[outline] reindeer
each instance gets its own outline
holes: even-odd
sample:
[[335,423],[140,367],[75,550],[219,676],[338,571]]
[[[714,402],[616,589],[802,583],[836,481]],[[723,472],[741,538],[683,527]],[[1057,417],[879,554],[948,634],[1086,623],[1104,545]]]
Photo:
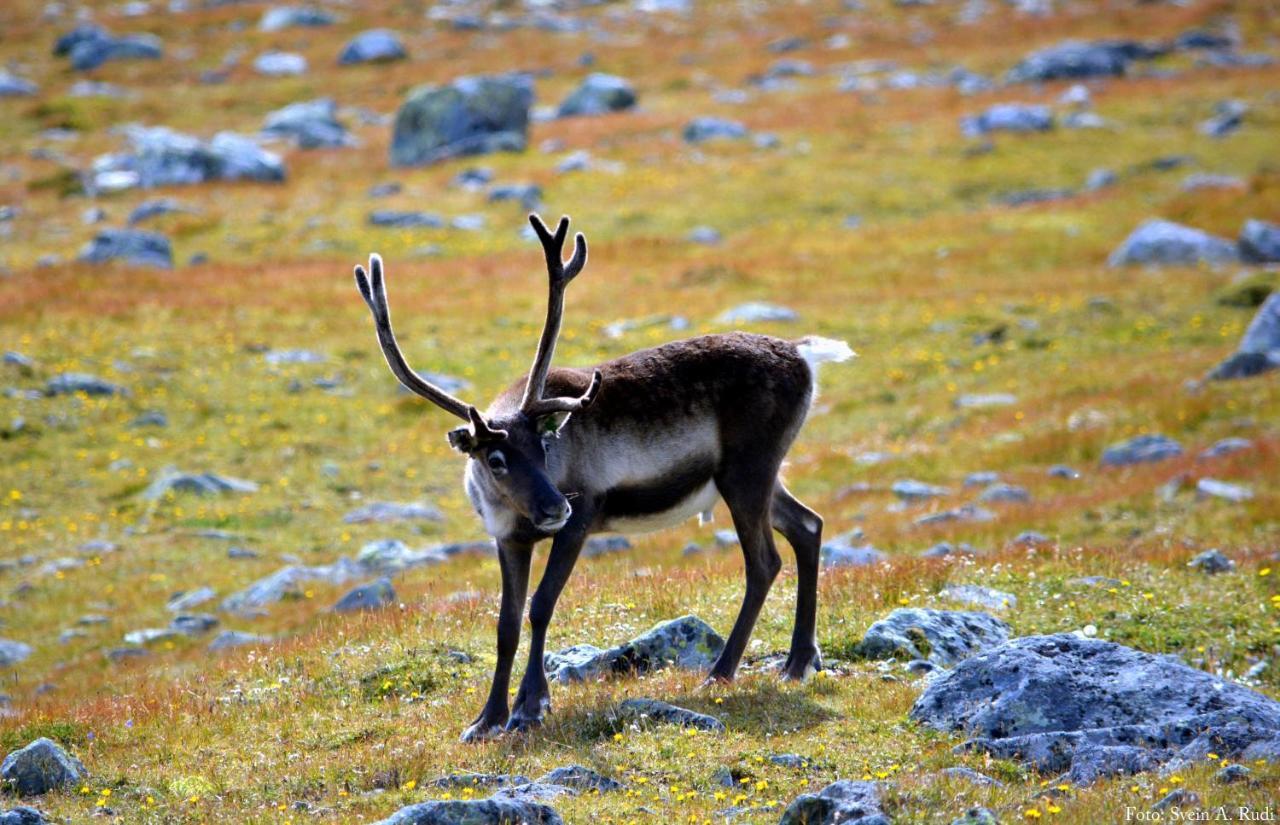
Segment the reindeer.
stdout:
[[[815,628],[822,518],[788,492],[779,475],[782,462],[805,419],[814,396],[816,365],[854,356],[846,343],[814,337],[793,341],[739,332],[703,336],[638,351],[590,369],[551,368],[568,286],[588,260],[585,237],[578,232],[570,261],[561,258],[570,220],[563,216],[553,235],[536,214],[528,217],[544,250],[549,279],[549,300],[545,324],[529,374],[504,390],[483,413],[421,377],[406,362],[392,331],[381,257],[372,254],[369,270],[355,266],[357,286],[373,315],[378,341],[393,374],[405,387],[467,423],[447,434],[450,445],[467,456],[464,487],[487,532],[496,540],[502,587],[497,633],[497,661],[488,698],[478,717],[461,736],[467,742],[538,726],[551,705],[543,661],[547,627],[586,538],[597,532],[643,532],[673,525],[695,515],[708,517],[717,499],[723,499],[732,516],[745,560],[746,586],[740,613],[707,679],[726,682],[734,676],[765,598],[782,565],[770,531],[781,532],[796,553],[798,576],[794,630],[783,676],[798,681],[822,667]],[[529,606],[531,637],[527,667],[510,713],[508,695],[535,543],[552,538],[546,569]]]

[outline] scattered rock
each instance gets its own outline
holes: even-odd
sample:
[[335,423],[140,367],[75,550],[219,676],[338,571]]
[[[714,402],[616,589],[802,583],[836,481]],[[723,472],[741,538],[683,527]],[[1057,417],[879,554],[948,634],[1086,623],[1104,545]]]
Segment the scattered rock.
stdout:
[[1026,504],[1031,502],[1031,495],[1024,487],[1003,483],[995,483],[986,488],[979,496],[979,501],[986,503],[1011,503]]
[[590,645],[579,645],[544,655],[544,667],[550,680],[563,683],[581,681],[607,674],[644,673],[672,665],[689,670],[707,670],[714,662],[724,647],[724,640],[708,625],[696,616],[687,615],[657,625],[631,641],[607,650],[602,650]]
[[66,786],[74,785],[84,780],[88,775],[84,765],[61,746],[48,738],[38,738],[23,748],[9,754],[0,765],[0,775],[5,787],[22,796],[39,795]]
[[0,811],[0,825],[50,825],[48,821],[40,811],[26,806],[18,806],[6,811]]
[[600,115],[628,109],[635,106],[637,98],[634,88],[630,82],[621,77],[600,73],[592,73],[559,105],[558,117],[567,117],[589,115]]
[[1109,446],[1104,451],[1101,462],[1105,466],[1123,466],[1158,462],[1179,456],[1184,452],[1180,444],[1172,439],[1159,434],[1144,434]]
[[873,624],[857,647],[858,654],[866,658],[879,659],[893,658],[922,659],[949,668],[962,660],[1003,643],[1009,638],[1010,627],[1002,621],[986,613],[936,610],[915,608],[898,608],[885,618]]
[[799,319],[799,315],[795,311],[783,306],[761,302],[748,302],[729,309],[719,315],[716,319],[717,323],[729,325],[751,323],[772,323],[791,322]]
[[563,820],[552,808],[539,802],[514,798],[496,797],[484,800],[453,800],[418,803],[404,807],[375,825],[517,825],[563,825]]
[[1203,173],[1194,173],[1186,177],[1182,182],[1180,187],[1183,192],[1194,192],[1208,190],[1229,190],[1244,191],[1247,182],[1241,177],[1228,175]]
[[1245,261],[1255,263],[1271,263],[1280,262],[1280,225],[1259,220],[1248,220],[1242,229],[1238,241],[1241,256]]
[[122,395],[128,394],[125,388],[89,374],[68,372],[56,375],[47,382],[45,389],[45,394],[51,396],[82,394],[98,397]]
[[83,25],[58,39],[53,54],[68,56],[73,70],[88,71],[96,68],[109,61],[141,59],[160,59],[163,55],[163,46],[159,38],[148,34],[137,34],[116,36],[97,26]]
[[1237,347],[1235,353],[1214,368],[1207,377],[1211,380],[1224,380],[1251,377],[1273,370],[1280,366],[1280,291],[1270,295],[1259,308]]
[[872,782],[840,780],[828,785],[815,794],[803,794],[795,798],[784,811],[777,825],[890,825],[890,821],[880,807],[880,786]]
[[37,95],[38,87],[34,84],[7,71],[0,70],[0,98],[9,97],[27,97]]
[[722,732],[726,730],[724,723],[715,717],[700,713],[651,698],[636,698],[623,701],[617,708],[617,715],[620,720],[642,723],[648,721],[713,732]]
[[386,575],[392,575],[416,567],[437,564],[447,561],[448,557],[440,548],[432,547],[419,550],[411,550],[404,542],[392,539],[370,541],[361,548],[356,557],[356,562],[370,571]]
[[192,474],[175,471],[170,468],[165,471],[142,492],[142,497],[147,500],[158,500],[170,494],[189,493],[200,495],[218,495],[228,493],[248,494],[258,491],[258,485],[251,481],[209,473]]
[[395,61],[407,58],[407,53],[397,33],[387,29],[375,29],[362,32],[346,43],[337,59],[340,65],[349,65],[363,63],[378,63]]
[[1152,265],[1188,266],[1198,264],[1220,264],[1233,262],[1238,259],[1236,244],[1200,230],[1162,219],[1153,219],[1144,223],[1130,234],[1108,259],[1108,266]]
[[0,667],[7,668],[20,663],[30,656],[34,649],[30,645],[12,640],[0,638]]
[[1206,477],[1198,480],[1196,484],[1197,493],[1202,497],[1212,497],[1238,503],[1250,500],[1254,495],[1252,489],[1244,485],[1231,483]]
[[1208,574],[1216,574],[1230,572],[1236,567],[1235,562],[1215,548],[1198,554],[1188,563],[1188,567],[1195,569]]
[[144,648],[135,646],[133,647],[126,647],[114,648],[107,650],[104,654],[109,661],[117,664],[146,657],[150,655],[149,651]]
[[968,584],[948,586],[939,591],[939,595],[944,598],[993,610],[1000,610],[1017,607],[1018,602],[1017,597],[1010,593],[978,585]]
[[950,490],[944,487],[929,484],[912,479],[894,481],[890,490],[899,498],[906,502],[912,503],[919,502],[949,494]]
[[325,363],[328,359],[325,354],[311,350],[301,349],[271,349],[262,354],[263,361],[267,364],[272,366]]
[[1085,191],[1093,192],[1113,185],[1117,182],[1118,178],[1115,172],[1109,169],[1103,168],[1099,168],[1091,171],[1086,180],[1084,187]]
[[434,214],[415,211],[385,210],[375,210],[370,212],[367,218],[368,223],[373,226],[397,228],[442,228],[445,224],[443,218]]
[[999,482],[999,473],[992,471],[978,471],[967,474],[963,481],[963,486],[967,488],[980,486],[985,487]]
[[528,784],[530,781],[528,777],[521,775],[515,775],[484,773],[463,773],[444,776],[431,781],[430,786],[438,788],[494,788],[512,787]]
[[691,121],[684,127],[683,137],[686,142],[696,144],[720,140],[738,140],[745,139],[748,135],[747,129],[739,122],[717,117],[700,117]]
[[625,535],[617,535],[613,536],[592,536],[585,541],[582,553],[585,557],[590,558],[631,550],[633,546],[630,540]]
[[1213,777],[1216,782],[1220,784],[1234,784],[1234,783],[1247,780],[1251,773],[1250,769],[1242,765],[1234,764],[1225,767],[1216,772]]
[[1150,810],[1155,811],[1162,811],[1172,808],[1183,810],[1189,810],[1199,805],[1200,799],[1197,794],[1182,788],[1178,788],[1171,791],[1154,804]]
[[334,24],[336,20],[333,15],[319,8],[311,6],[293,6],[289,7],[274,7],[267,10],[259,21],[259,29],[264,32],[274,32],[296,27],[322,27]]
[[316,100],[294,103],[268,114],[264,122],[263,133],[271,136],[291,139],[302,149],[337,147],[351,145],[353,140],[346,128],[337,118],[337,106],[331,98],[321,98]]
[[1068,480],[1078,480],[1082,475],[1076,470],[1066,465],[1057,464],[1050,467],[1047,474],[1052,477]]
[[533,100],[533,87],[528,75],[510,75],[461,78],[446,86],[424,86],[412,91],[396,116],[390,153],[393,166],[419,166],[453,157],[499,151],[523,151],[527,144],[529,113]]
[[951,825],[999,825],[999,821],[992,811],[984,807],[975,807],[969,809],[960,817],[952,821]]
[[957,408],[964,409],[980,409],[1009,406],[1017,403],[1016,396],[1006,393],[990,393],[988,394],[965,394],[956,398],[954,403]]
[[275,51],[269,51],[258,56],[253,62],[254,70],[260,74],[271,77],[294,76],[305,74],[308,68],[308,64],[306,58],[300,54]]
[[1238,452],[1253,449],[1253,442],[1248,439],[1237,437],[1227,437],[1216,442],[1208,448],[1201,452],[1200,458],[1206,460],[1218,458]]
[[841,542],[832,542],[822,545],[820,552],[821,565],[825,568],[856,567],[878,564],[888,560],[888,555],[870,545],[856,546]]
[[171,621],[170,628],[179,633],[189,636],[198,636],[209,632],[219,625],[219,621],[216,617],[209,614],[198,613],[194,614],[184,613],[176,616]]
[[1037,82],[1123,75],[1132,61],[1139,58],[1153,56],[1141,46],[1131,41],[1105,41],[1087,42],[1067,40],[1050,47],[1039,50],[1027,56],[1008,73],[1007,80],[1014,83]]
[[541,187],[535,184],[506,184],[492,187],[487,195],[489,203],[512,201],[519,203],[525,209],[533,210],[541,203],[543,194]]
[[438,510],[428,504],[420,502],[399,503],[395,502],[372,502],[347,513],[343,518],[343,522],[347,524],[386,523],[409,520],[441,521],[442,517]]
[[248,587],[225,598],[220,605],[224,612],[242,615],[255,615],[268,605],[276,603],[286,598],[300,598],[304,596],[304,584],[312,581],[336,585],[343,584],[368,574],[365,568],[348,559],[340,559],[331,565],[317,566],[287,566],[255,582]]
[[956,522],[985,522],[995,520],[995,514],[984,508],[970,504],[951,509],[928,514],[918,517],[913,523],[917,526],[931,526]]
[[723,237],[719,230],[709,226],[696,226],[686,235],[686,239],[691,242],[706,245],[717,245],[722,241]]
[[159,198],[145,201],[132,210],[127,219],[128,226],[133,226],[159,216],[177,213],[190,212],[194,211],[171,198]]
[[214,652],[249,646],[253,646],[270,643],[272,639],[268,636],[233,630],[223,630],[209,643],[207,650]]
[[1201,124],[1200,131],[1207,136],[1217,138],[1228,136],[1239,129],[1248,110],[1248,106],[1241,101],[1229,100],[1217,103],[1215,116]]
[[980,787],[1003,787],[1004,783],[994,778],[964,766],[954,766],[940,770],[939,774],[949,779],[959,779]]
[[334,605],[332,610],[339,613],[375,610],[393,604],[397,597],[389,579],[382,578],[375,581],[360,585],[347,592]]
[[79,259],[91,263],[104,263],[118,260],[133,266],[146,266],[167,269],[172,269],[172,251],[170,241],[164,236],[156,233],[130,229],[105,229],[98,232],[94,239],[82,248]]
[[1052,130],[1054,125],[1053,116],[1048,106],[1011,103],[995,104],[980,114],[962,119],[961,124],[962,130],[967,136],[976,137],[999,131],[1020,132],[1040,132]]
[[622,789],[624,786],[619,782],[582,765],[572,765],[557,768],[537,779],[535,783],[555,785],[571,788],[580,791],[593,791],[608,792]]
[[949,542],[941,542],[921,552],[920,558],[947,558],[961,555],[970,556],[975,554],[973,547],[967,544],[954,545]]
[[281,157],[263,149],[251,139],[229,132],[218,133],[209,142],[162,127],[143,127],[134,125],[125,127],[124,132],[131,147],[129,152],[105,155],[96,159],[88,176],[88,186],[93,189],[125,189],[135,186],[147,188],[174,185],[187,185],[216,180],[253,180],[278,183],[285,179],[285,170]]
[[911,711],[911,718],[942,731],[962,730],[973,737],[963,747],[1006,759],[1017,759],[1047,774],[1070,771],[1071,782],[1085,785],[1096,778],[1200,758],[1210,750],[1231,758],[1244,754],[1251,746],[1280,741],[1280,704],[1258,693],[1188,666],[1172,657],[1154,655],[1109,642],[1067,634],[1021,637],[967,659],[929,683]]

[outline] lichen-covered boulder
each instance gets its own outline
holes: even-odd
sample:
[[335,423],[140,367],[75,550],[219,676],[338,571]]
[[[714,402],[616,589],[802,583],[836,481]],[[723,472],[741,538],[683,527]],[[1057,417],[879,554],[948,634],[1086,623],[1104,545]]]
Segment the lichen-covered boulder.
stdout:
[[503,151],[523,151],[527,144],[529,114],[534,98],[532,82],[526,74],[509,74],[494,76],[462,77],[447,85],[419,87],[410,94],[396,115],[390,152],[391,163],[395,166],[420,166],[454,157]]
[[684,669],[705,670],[711,666],[724,647],[724,640],[708,625],[696,616],[688,615],[657,625],[631,641],[606,650],[589,645],[578,645],[559,652],[549,653],[544,657],[544,666],[550,679],[562,683],[580,681],[606,674],[643,673],[673,665]]
[[523,799],[497,797],[483,800],[455,800],[424,802],[402,808],[376,825],[563,825],[563,820],[554,809],[542,803]]
[[1199,264],[1225,264],[1238,260],[1237,244],[1229,240],[1220,238],[1198,229],[1162,219],[1153,219],[1145,222],[1132,232],[1108,258],[1108,264],[1113,267],[1136,265],[1159,266],[1187,266]]
[[1010,627],[1001,620],[983,612],[951,611],[916,608],[899,608],[870,627],[857,647],[858,655],[874,659],[900,658],[923,659],[944,667],[950,667],[964,659],[1005,642],[1009,637]]
[[582,765],[570,765],[557,768],[537,779],[536,783],[547,785],[556,785],[566,787],[580,791],[594,791],[607,792],[623,789],[623,784]]
[[890,821],[881,808],[879,786],[873,782],[839,780],[826,786],[815,794],[802,794],[791,802],[782,814],[779,825],[866,825],[890,825]]
[[23,796],[38,795],[65,786],[81,782],[88,775],[84,765],[58,744],[47,738],[38,738],[23,748],[9,754],[0,765],[0,779],[3,783],[3,787]]
[[1273,744],[1280,744],[1280,703],[1254,691],[1193,668],[1172,657],[1147,653],[1114,643],[1067,634],[1021,637],[972,657],[931,681],[910,712],[911,718],[937,730],[963,732],[971,737],[962,747],[1024,762],[1045,773],[1069,772],[1074,782],[1087,783],[1103,776],[1141,771],[1202,758],[1210,751],[1232,759],[1251,753],[1263,758]]
[[638,698],[622,701],[615,712],[619,720],[642,723],[648,721],[713,732],[722,732],[726,729],[724,724],[719,718],[650,698]]

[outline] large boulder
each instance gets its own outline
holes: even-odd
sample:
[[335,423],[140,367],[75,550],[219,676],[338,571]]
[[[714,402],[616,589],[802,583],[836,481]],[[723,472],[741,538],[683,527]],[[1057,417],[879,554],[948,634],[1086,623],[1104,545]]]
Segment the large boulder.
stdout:
[[347,146],[354,142],[345,126],[337,119],[336,105],[332,99],[321,98],[288,105],[267,115],[262,130],[264,134],[293,140],[299,148],[306,149]]
[[527,144],[529,114],[534,98],[532,82],[526,74],[509,74],[497,76],[463,77],[445,86],[424,86],[412,91],[397,113],[394,125],[390,155],[393,166],[419,166],[454,157],[502,151],[523,151]]
[[688,615],[656,625],[638,637],[621,645],[605,650],[589,645],[578,645],[559,652],[547,653],[544,658],[544,667],[551,680],[564,683],[584,680],[607,674],[642,673],[660,669],[671,665],[690,670],[707,670],[714,662],[724,647],[724,640],[708,625],[696,616]]
[[400,809],[375,825],[563,825],[563,821],[553,808],[539,802],[521,798],[496,797],[483,800],[453,800],[418,803]]
[[915,608],[900,608],[870,626],[856,651],[864,657],[876,659],[903,658],[912,660],[923,659],[944,667],[950,667],[969,657],[1002,644],[1009,639],[1010,628],[1005,622],[986,613]]
[[879,786],[874,782],[839,780],[828,785],[815,794],[803,794],[794,799],[784,811],[778,825],[856,825],[889,825],[890,821],[881,808]]
[[342,65],[376,62],[388,62],[407,58],[407,53],[397,33],[387,29],[375,29],[361,32],[344,45],[337,62]]
[[630,82],[621,77],[600,73],[592,73],[560,104],[558,111],[559,118],[586,115],[600,115],[631,108],[636,104],[637,98],[634,88]]
[[124,132],[130,144],[130,151],[102,156],[95,160],[88,181],[89,188],[121,189],[132,186],[151,187],[193,184],[217,180],[251,180],[280,183],[285,177],[284,165],[279,156],[264,149],[251,139],[229,132],[221,132],[208,142],[162,127],[143,127],[134,125],[125,128]]
[[1249,377],[1280,368],[1280,291],[1270,295],[1262,305],[1246,330],[1235,352],[1210,372],[1208,378],[1214,380],[1220,380]]
[[33,649],[30,645],[12,640],[0,638],[0,667],[6,668],[20,663],[31,655]]
[[38,795],[65,786],[81,782],[88,775],[84,765],[58,744],[47,738],[38,738],[23,748],[9,754],[0,765],[0,779],[3,783],[3,787],[23,796]]
[[133,266],[145,266],[170,270],[173,265],[171,242],[165,236],[157,233],[133,229],[102,229],[81,251],[78,259],[91,263],[101,263],[120,261]]
[[1237,244],[1198,229],[1162,219],[1154,219],[1145,222],[1132,232],[1108,258],[1108,264],[1113,267],[1133,265],[1169,265],[1222,264],[1236,261],[1238,257]]
[[1008,82],[1041,82],[1045,81],[1123,75],[1133,60],[1155,56],[1148,48],[1131,41],[1107,41],[1087,42],[1068,40],[1031,53],[1007,73]]
[[961,731],[972,738],[962,747],[1006,759],[1017,759],[1044,773],[1070,772],[1072,781],[1085,784],[1103,776],[1136,772],[1204,757],[1209,751],[1231,759],[1273,753],[1280,759],[1280,703],[1247,688],[1190,667],[1175,658],[1147,653],[1114,643],[1067,634],[1019,638],[968,659],[931,681],[910,712],[911,718],[941,731]]
[[1241,257],[1246,261],[1254,263],[1273,263],[1280,262],[1280,225],[1258,220],[1248,220],[1241,231],[1238,241]]

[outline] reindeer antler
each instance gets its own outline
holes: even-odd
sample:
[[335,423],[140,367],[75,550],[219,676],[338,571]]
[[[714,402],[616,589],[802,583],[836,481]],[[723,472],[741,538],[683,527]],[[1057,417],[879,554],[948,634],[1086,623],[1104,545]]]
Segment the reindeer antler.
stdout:
[[432,402],[444,410],[474,425],[479,416],[474,407],[460,400],[421,377],[409,367],[399,347],[392,329],[384,280],[382,258],[376,253],[370,256],[371,277],[367,275],[363,266],[357,265],[355,269],[355,279],[361,295],[373,314],[377,336],[383,353],[392,372],[401,384],[416,394]]
[[562,323],[565,288],[581,271],[587,260],[587,248],[585,238],[581,232],[576,234],[574,252],[567,264],[562,259],[563,249],[569,226],[569,217],[562,217],[553,236],[537,214],[530,214],[529,219],[544,249],[549,277],[549,296],[547,317],[521,403],[521,411],[531,416],[554,412],[572,412],[585,408],[594,400],[602,381],[602,374],[597,369],[586,392],[577,398],[561,397],[546,399],[542,396]]

